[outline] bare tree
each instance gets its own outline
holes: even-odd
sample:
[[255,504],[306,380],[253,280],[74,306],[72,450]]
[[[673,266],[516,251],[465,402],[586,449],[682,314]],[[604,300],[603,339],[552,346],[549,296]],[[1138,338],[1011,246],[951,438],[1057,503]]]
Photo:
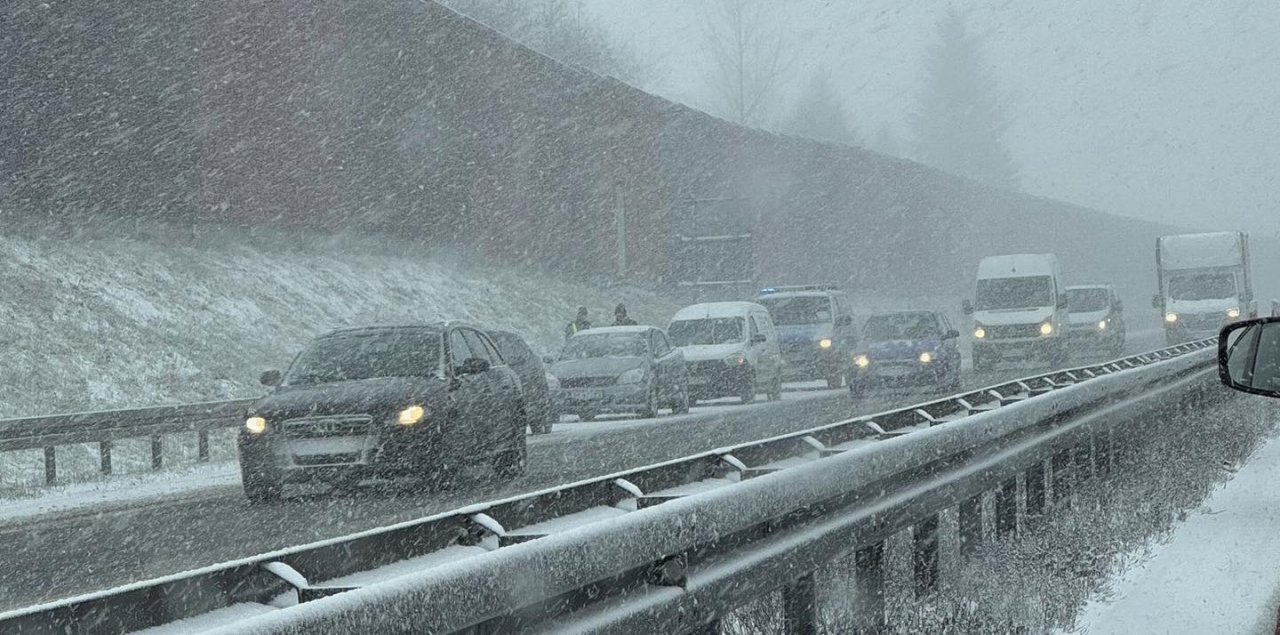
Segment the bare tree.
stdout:
[[829,74],[824,68],[815,74],[806,88],[802,91],[782,127],[784,132],[816,140],[849,145],[853,145],[859,142],[858,136],[851,126],[842,98],[835,89]]
[[911,123],[914,132],[916,158],[929,165],[994,186],[1012,190],[1019,189],[1018,170],[1004,141],[1007,121],[994,80],[988,73],[983,62],[980,41],[967,31],[963,15],[951,8],[938,24],[939,42],[931,47],[927,63],[927,80]]
[[767,13],[767,4],[762,0],[714,0],[707,5],[704,21],[704,40],[712,62],[707,74],[708,84],[728,117],[743,125],[760,125],[776,105],[791,59],[782,24]]

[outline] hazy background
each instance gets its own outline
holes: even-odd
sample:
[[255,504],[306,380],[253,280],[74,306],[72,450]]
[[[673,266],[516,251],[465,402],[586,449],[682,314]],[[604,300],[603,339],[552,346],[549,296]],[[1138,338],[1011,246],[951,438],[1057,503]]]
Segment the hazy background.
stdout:
[[[937,23],[950,6],[961,13],[971,35],[979,44],[1007,124],[1005,138],[1024,191],[1136,217],[1197,227],[1243,229],[1260,236],[1279,236],[1276,209],[1280,188],[1275,173],[1280,161],[1280,44],[1280,4],[1271,0],[1243,0],[1225,3],[1198,0],[1039,2],[971,2],[872,0],[853,2],[792,0],[761,4],[781,31],[786,78],[768,112],[753,124],[774,130],[784,123],[795,100],[816,72],[827,72],[861,144],[913,158],[911,119],[925,83],[928,48],[939,40]],[[709,85],[708,70],[713,63],[706,32],[717,0],[582,0],[581,9],[650,68],[637,79],[645,89],[731,119]]]

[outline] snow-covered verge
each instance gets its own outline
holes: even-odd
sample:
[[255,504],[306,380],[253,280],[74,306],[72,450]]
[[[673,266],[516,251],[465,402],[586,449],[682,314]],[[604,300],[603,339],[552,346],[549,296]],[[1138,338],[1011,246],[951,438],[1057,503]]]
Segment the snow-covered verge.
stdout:
[[[596,322],[610,321],[614,304],[625,302],[639,321],[664,324],[677,307],[654,293],[631,287],[602,288],[534,271],[465,262],[448,254],[427,254],[413,244],[386,239],[322,238],[301,233],[221,232],[186,236],[158,234],[150,240],[107,238],[61,240],[0,238],[0,334],[6,361],[0,368],[0,418],[260,395],[257,378],[263,369],[284,367],[310,337],[333,328],[371,323],[458,319],[519,332],[541,351],[554,351],[577,304],[588,305]],[[40,459],[32,453],[7,453],[0,474],[0,487],[30,480],[26,468]],[[74,470],[59,453],[59,471]],[[128,457],[117,458],[117,469],[128,469]]]
[[1275,486],[1280,480],[1280,442],[1273,438],[1176,529],[1165,543],[1151,548],[1149,558],[1114,574],[1104,592],[1094,597],[1081,613],[1072,632],[1093,635],[1139,633],[1274,633],[1276,629],[1277,598],[1280,594],[1280,545],[1275,528],[1280,527],[1280,497]]

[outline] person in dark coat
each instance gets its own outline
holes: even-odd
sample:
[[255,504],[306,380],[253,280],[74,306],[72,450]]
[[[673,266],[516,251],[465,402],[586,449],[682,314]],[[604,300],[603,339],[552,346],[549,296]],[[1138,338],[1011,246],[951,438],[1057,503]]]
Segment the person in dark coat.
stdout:
[[588,318],[588,309],[584,306],[578,307],[575,319],[566,326],[565,334],[566,341],[579,331],[590,329],[592,325]]
[[615,321],[613,326],[631,326],[638,325],[636,321],[628,317],[626,307],[622,304],[618,304],[615,309]]

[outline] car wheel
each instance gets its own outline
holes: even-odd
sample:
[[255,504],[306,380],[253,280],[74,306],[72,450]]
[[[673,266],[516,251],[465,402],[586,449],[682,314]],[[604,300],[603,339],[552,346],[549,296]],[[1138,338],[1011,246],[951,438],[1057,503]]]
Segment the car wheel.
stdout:
[[739,399],[742,404],[749,404],[755,401],[756,394],[756,390],[754,374],[750,374],[745,380],[739,391]]
[[496,455],[494,463],[494,472],[501,481],[510,481],[524,474],[527,466],[527,439],[523,431],[525,427],[521,426],[510,447]]
[[779,401],[782,399],[783,385],[782,374],[779,372],[771,383],[766,396],[769,401]]
[[658,402],[656,386],[650,385],[646,394],[646,401],[642,409],[638,411],[638,417],[644,419],[657,417]]
[[835,373],[827,376],[826,381],[828,389],[839,389],[844,383],[844,377],[842,372],[836,371]]
[[244,474],[242,478],[244,493],[251,504],[257,505],[274,503],[280,501],[283,497],[283,485],[277,480],[261,474]]

